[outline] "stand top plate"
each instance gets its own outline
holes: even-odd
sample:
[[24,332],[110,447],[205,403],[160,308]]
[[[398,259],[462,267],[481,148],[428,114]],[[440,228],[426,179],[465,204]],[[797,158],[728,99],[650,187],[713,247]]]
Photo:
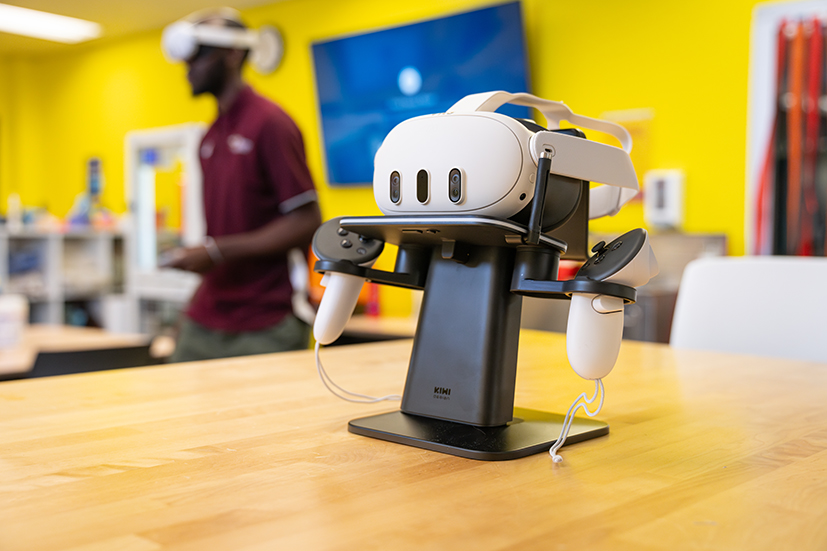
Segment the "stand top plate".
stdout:
[[[453,216],[394,216],[348,217],[342,219],[340,225],[344,228],[373,239],[379,239],[398,246],[403,245],[438,246],[448,240],[477,246],[514,247],[523,245],[522,238],[528,234],[527,228],[517,223],[483,216],[455,215]],[[567,249],[567,244],[561,240],[541,235],[541,245],[558,250],[563,254]]]

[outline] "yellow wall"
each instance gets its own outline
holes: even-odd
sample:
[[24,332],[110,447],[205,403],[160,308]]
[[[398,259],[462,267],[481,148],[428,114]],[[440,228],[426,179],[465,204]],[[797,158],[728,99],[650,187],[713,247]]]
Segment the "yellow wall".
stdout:
[[[580,2],[529,2],[530,19],[547,23],[532,29],[532,53],[542,53],[543,60],[533,59],[537,92],[568,102],[575,110],[597,116],[603,111],[653,107],[655,115],[650,128],[650,161],[653,168],[681,168],[686,173],[686,232],[723,232],[729,236],[731,254],[744,254],[744,221],[749,27],[754,0],[667,2],[651,0],[620,2],[594,1]],[[591,228],[616,232],[642,223],[642,208],[639,203],[621,211],[616,220],[596,221]]]
[[99,156],[102,161],[105,184],[103,199],[105,205],[117,212],[126,210],[123,187],[123,162],[124,136],[129,130],[174,124],[194,120],[207,120],[215,110],[207,98],[193,100],[187,96],[187,87],[182,68],[165,63],[158,49],[159,33],[153,32],[113,42],[73,49],[69,53],[29,59],[7,60],[10,89],[0,120],[10,119],[10,173],[2,182],[2,198],[12,191],[20,193],[25,206],[46,208],[54,214],[64,216],[71,206],[75,196],[85,189],[85,164],[88,157]]
[[[650,126],[649,161],[652,168],[682,168],[687,175],[686,230],[693,232],[724,232],[729,236],[731,253],[743,254],[747,76],[749,28],[753,0],[679,2],[591,0],[523,0],[534,93],[565,102],[579,113],[598,117],[602,112],[651,107],[655,114]],[[166,63],[159,48],[160,31],[68,49],[67,53],[39,58],[0,58],[0,210],[5,210],[5,198],[12,190],[20,193],[26,206],[44,206],[59,217],[66,214],[76,194],[84,189],[86,158],[97,155],[102,159],[105,179],[104,204],[117,212],[123,212],[123,137],[128,130],[212,119],[215,109],[209,98],[191,99],[181,66]],[[310,51],[312,41],[492,4],[481,0],[421,0],[403,3],[378,0],[290,0],[246,11],[250,24],[275,23],[285,35],[286,53],[282,66],[272,75],[263,76],[250,72],[247,77],[258,90],[282,104],[304,131],[310,167],[319,186],[324,216],[377,213],[370,189],[330,189],[324,182]],[[592,224],[597,231],[619,232],[643,223],[640,204],[630,206],[615,219]]]
[[8,60],[4,58],[0,57],[0,193],[4,192],[3,183],[8,181],[10,177],[10,172],[8,140],[9,134],[8,130],[9,126],[9,120],[7,119],[9,112],[9,98],[10,86],[3,84],[9,82],[9,77]]

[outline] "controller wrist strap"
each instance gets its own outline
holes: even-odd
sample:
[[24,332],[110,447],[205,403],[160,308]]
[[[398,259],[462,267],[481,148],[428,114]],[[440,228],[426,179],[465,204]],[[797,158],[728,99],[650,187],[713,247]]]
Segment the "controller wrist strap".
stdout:
[[[589,399],[585,392],[579,395],[571,405],[566,415],[560,435],[550,449],[549,452],[555,464],[560,462],[564,459],[556,453],[564,444],[571,427],[574,417],[575,412],[582,408],[588,417],[593,417],[599,413],[604,403],[605,391],[603,386],[602,379],[596,379],[594,395]],[[586,404],[593,404],[599,393],[600,401],[594,413],[589,411]]]
[[401,396],[394,394],[381,397],[377,397],[351,392],[341,387],[332,380],[324,368],[320,359],[320,350],[321,344],[316,341],[315,350],[315,355],[317,370],[320,377],[326,388],[335,396],[343,400],[354,403],[361,403],[366,404],[375,403],[383,401],[390,401],[401,400]]

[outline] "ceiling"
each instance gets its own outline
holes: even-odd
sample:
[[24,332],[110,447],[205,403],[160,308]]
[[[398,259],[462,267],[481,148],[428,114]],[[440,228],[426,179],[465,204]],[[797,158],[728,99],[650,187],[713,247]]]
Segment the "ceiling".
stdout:
[[[92,21],[102,25],[104,36],[98,40],[103,40],[161,28],[167,24],[199,9],[224,5],[240,9],[272,3],[278,0],[231,0],[227,2],[203,0],[0,0],[2,3],[64,15]],[[51,54],[76,48],[80,45],[69,45],[4,33],[0,32],[0,56],[23,56]]]

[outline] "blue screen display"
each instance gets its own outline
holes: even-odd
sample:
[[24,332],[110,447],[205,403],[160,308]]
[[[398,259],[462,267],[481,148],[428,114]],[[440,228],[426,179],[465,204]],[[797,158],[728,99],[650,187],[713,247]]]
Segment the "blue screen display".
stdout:
[[[529,88],[523,26],[519,1],[395,28],[313,44],[312,48],[314,61],[328,179],[331,185],[364,185],[372,182],[374,157],[385,136],[400,122],[415,116],[443,112],[466,95],[488,91],[528,92]],[[527,108],[506,105],[500,112],[516,117],[527,118],[530,114]]]

